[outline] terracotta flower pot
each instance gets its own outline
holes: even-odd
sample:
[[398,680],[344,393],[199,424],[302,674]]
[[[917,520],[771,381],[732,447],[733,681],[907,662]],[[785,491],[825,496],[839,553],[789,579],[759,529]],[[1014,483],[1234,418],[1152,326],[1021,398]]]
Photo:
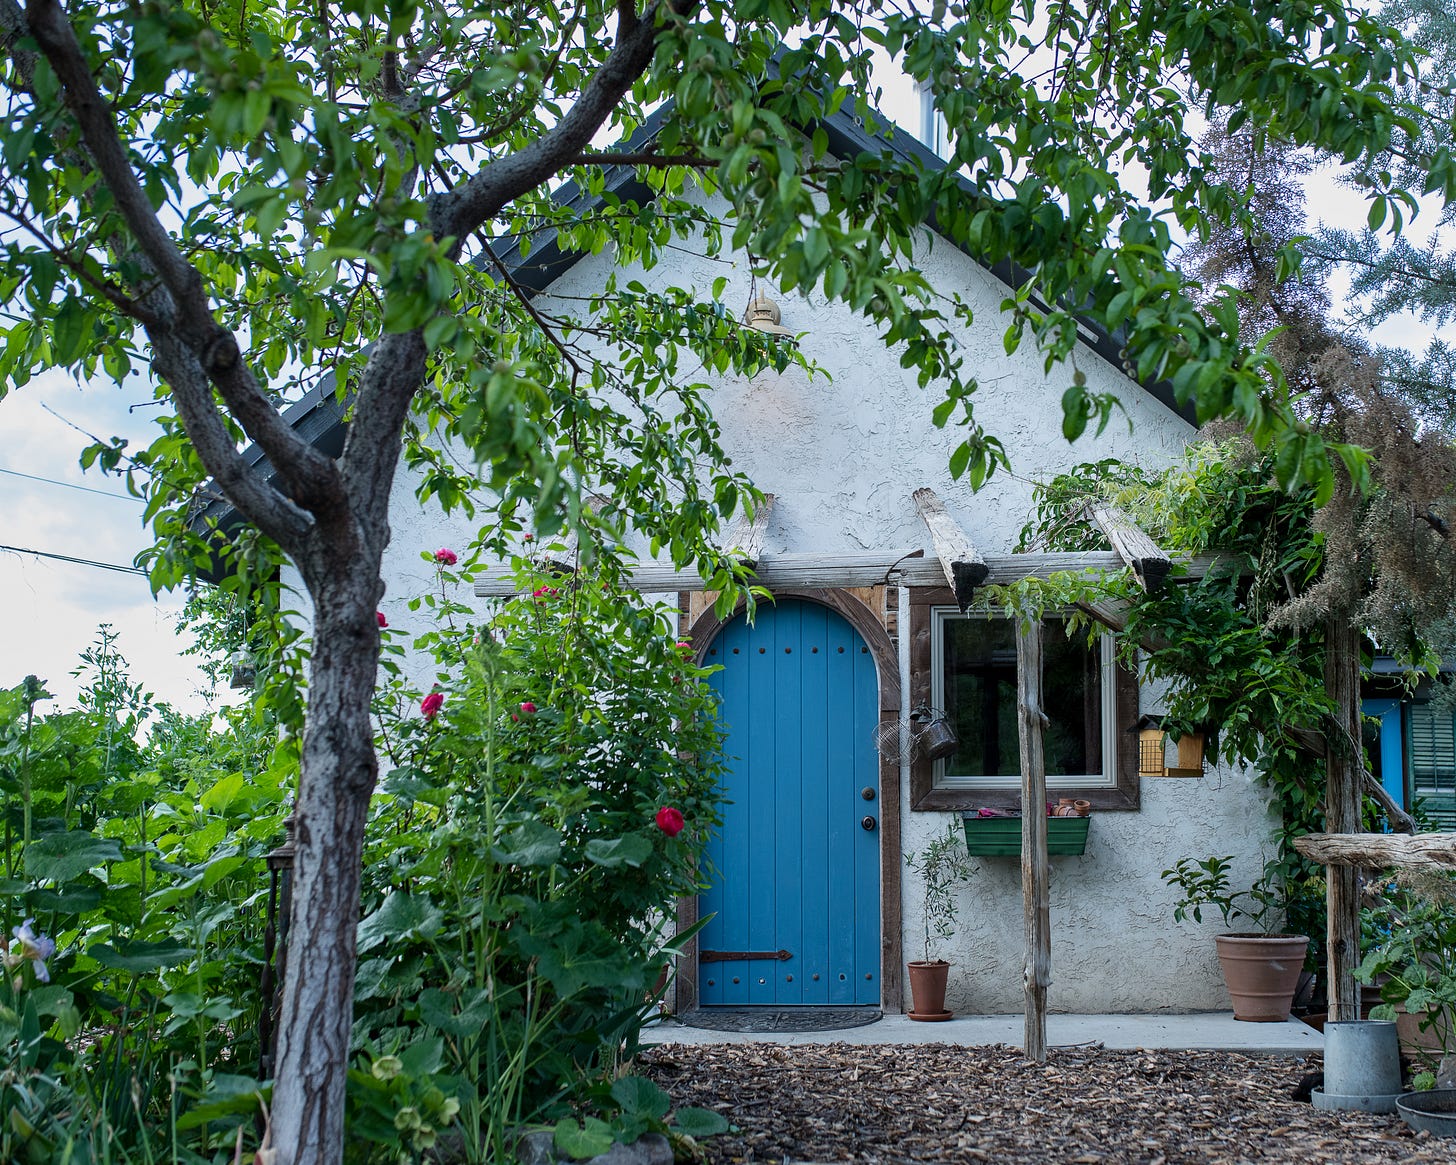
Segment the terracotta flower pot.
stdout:
[[1288,1018],[1304,961],[1309,939],[1301,935],[1227,934],[1216,936],[1219,961],[1232,999],[1235,1019],[1254,1022],[1280,1022]]
[[907,964],[912,997],[912,1007],[908,1018],[921,1021],[941,1021],[951,1018],[951,1012],[945,1009],[945,999],[947,980],[950,964],[942,959],[933,962],[913,961]]

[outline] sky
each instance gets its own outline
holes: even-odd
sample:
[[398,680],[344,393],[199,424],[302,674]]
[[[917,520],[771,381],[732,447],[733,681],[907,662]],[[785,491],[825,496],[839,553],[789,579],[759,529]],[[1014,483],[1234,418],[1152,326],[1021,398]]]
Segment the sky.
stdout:
[[144,575],[38,556],[36,551],[127,568],[151,540],[142,521],[143,503],[127,495],[124,480],[80,470],[79,455],[89,441],[73,424],[105,438],[118,434],[143,447],[152,440],[156,408],[129,409],[146,398],[138,377],[129,391],[101,381],[82,388],[66,374],[51,372],[0,399],[0,546],[0,668],[0,687],[14,687],[29,673],[38,676],[57,699],[51,708],[73,707],[81,681],[71,675],[104,622],[119,635],[117,646],[132,668],[132,678],[181,711],[202,712],[204,679],[192,659],[179,654],[191,642],[174,634],[184,594],[153,597]]
[[[157,411],[141,376],[133,376],[125,388],[103,381],[82,386],[63,373],[49,373],[0,398],[0,619],[0,688],[10,688],[32,673],[44,680],[60,708],[73,706],[81,681],[71,675],[103,622],[119,634],[118,647],[130,665],[133,680],[144,684],[157,698],[187,712],[206,709],[205,683],[194,659],[180,654],[191,640],[175,633],[183,594],[152,596],[145,576],[40,555],[62,555],[125,568],[152,542],[142,521],[143,504],[126,494],[124,481],[79,468],[79,455],[90,440],[78,428],[100,437],[123,436],[135,447],[145,447],[154,437]],[[1331,170],[1308,179],[1311,212],[1338,226],[1362,226],[1366,209],[1357,192],[1338,186]],[[1423,348],[1433,330],[1408,317],[1383,325],[1376,338],[1386,344]],[[914,133],[919,131],[918,101],[891,92],[883,103],[886,112]],[[1421,237],[1434,212],[1418,217],[1411,233]]]

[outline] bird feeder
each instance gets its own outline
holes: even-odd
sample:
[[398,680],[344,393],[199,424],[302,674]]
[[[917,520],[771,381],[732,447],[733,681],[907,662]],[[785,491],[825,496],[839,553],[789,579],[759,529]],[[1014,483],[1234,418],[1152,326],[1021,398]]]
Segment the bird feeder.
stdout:
[[247,689],[253,687],[256,679],[256,662],[253,656],[247,650],[239,649],[229,655],[230,675],[230,688],[235,689]]
[[1139,723],[1139,772],[1142,777],[1202,777],[1204,772],[1204,734],[1200,732],[1191,733],[1172,739],[1165,733],[1157,717],[1144,717]]
[[780,324],[781,314],[778,305],[770,298],[761,295],[750,301],[744,314],[743,321],[748,327],[769,335],[793,339],[795,332]]

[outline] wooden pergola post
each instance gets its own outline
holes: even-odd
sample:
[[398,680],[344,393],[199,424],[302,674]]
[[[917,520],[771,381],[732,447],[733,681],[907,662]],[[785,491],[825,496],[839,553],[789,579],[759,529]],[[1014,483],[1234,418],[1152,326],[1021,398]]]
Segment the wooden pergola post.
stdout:
[[[1326,623],[1325,688],[1333,704],[1335,720],[1326,756],[1326,831],[1332,834],[1356,835],[1361,829],[1361,778],[1364,771],[1361,729],[1360,690],[1361,639],[1352,619],[1335,614]],[[1327,968],[1329,1017],[1337,1022],[1360,1019],[1360,985],[1354,973],[1360,962],[1360,912],[1358,871],[1349,865],[1327,866]]]
[[1042,1064],[1047,1058],[1046,1011],[1050,973],[1051,945],[1049,915],[1049,862],[1047,850],[1046,781],[1043,732],[1048,722],[1041,705],[1042,628],[1039,619],[1018,617],[1017,632],[1019,745],[1022,780],[1022,883],[1026,950],[1024,972],[1025,1008],[1024,1051],[1028,1058]]

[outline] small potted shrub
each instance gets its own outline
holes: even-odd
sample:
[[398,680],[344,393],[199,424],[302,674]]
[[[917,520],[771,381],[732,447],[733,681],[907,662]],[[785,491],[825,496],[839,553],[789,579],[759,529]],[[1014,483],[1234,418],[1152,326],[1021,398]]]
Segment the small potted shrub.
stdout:
[[1376,988],[1382,1001],[1369,1012],[1372,1019],[1396,1021],[1403,1050],[1413,1055],[1423,1066],[1414,1086],[1432,1087],[1440,1074],[1443,1087],[1456,1087],[1456,875],[1403,871],[1394,879],[1367,892],[1365,956],[1355,975],[1361,982]]
[[911,1020],[940,1021],[950,1019],[952,1013],[944,1007],[949,962],[936,956],[936,948],[951,938],[956,930],[957,914],[956,883],[969,876],[971,864],[965,841],[952,822],[944,834],[933,839],[919,852],[906,852],[906,868],[922,876],[925,929],[924,958],[907,963],[912,996]]
[[1218,908],[1226,926],[1233,927],[1235,919],[1247,919],[1259,930],[1233,931],[1215,937],[1219,961],[1232,1000],[1235,1019],[1254,1022],[1279,1022],[1288,1018],[1309,943],[1308,936],[1275,932],[1272,925],[1283,917],[1283,896],[1276,888],[1276,876],[1271,862],[1264,874],[1248,891],[1230,892],[1228,871],[1233,858],[1212,857],[1198,862],[1185,858],[1161,874],[1163,880],[1183,893],[1173,913],[1179,923],[1190,917],[1201,922],[1203,907]]

